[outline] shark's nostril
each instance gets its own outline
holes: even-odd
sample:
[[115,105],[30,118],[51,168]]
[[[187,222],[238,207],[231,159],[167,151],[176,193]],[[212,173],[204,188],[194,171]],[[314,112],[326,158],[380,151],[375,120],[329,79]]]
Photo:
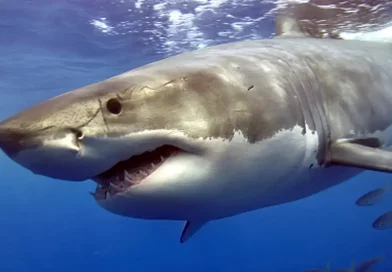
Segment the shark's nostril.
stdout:
[[80,140],[82,140],[84,138],[84,134],[81,130],[77,130],[75,134],[77,139]]
[[73,134],[76,140],[77,139],[79,141],[83,139],[84,138],[84,134],[82,130],[78,129],[70,128],[68,130],[69,133],[71,131]]

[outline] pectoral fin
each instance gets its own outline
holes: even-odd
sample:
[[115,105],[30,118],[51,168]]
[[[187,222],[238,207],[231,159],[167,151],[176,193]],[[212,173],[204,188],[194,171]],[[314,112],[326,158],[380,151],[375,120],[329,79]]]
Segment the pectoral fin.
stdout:
[[180,243],[184,243],[189,240],[192,236],[204,226],[207,222],[201,221],[202,222],[192,221],[187,221],[183,229],[180,240]]
[[350,141],[337,141],[331,145],[331,153],[330,164],[335,165],[341,165],[355,167],[364,169],[369,170],[392,173],[392,151],[383,150],[378,143],[378,139],[369,139]]

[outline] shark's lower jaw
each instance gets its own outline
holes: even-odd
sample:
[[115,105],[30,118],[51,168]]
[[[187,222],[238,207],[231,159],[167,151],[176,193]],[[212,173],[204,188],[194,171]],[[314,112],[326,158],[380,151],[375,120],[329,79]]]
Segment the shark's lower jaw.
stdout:
[[154,172],[169,158],[176,156],[177,154],[185,152],[185,151],[177,147],[170,145],[164,145],[152,151],[148,151],[141,154],[133,156],[124,161],[121,161],[108,170],[92,178],[98,185],[95,192],[93,195],[96,200],[104,200],[109,199],[117,194],[126,192],[135,186],[142,183]]

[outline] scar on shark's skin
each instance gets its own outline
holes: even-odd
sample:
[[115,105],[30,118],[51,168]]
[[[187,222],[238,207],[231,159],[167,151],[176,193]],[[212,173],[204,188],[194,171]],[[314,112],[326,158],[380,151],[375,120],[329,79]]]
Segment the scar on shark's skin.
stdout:
[[[275,20],[277,36],[273,39],[253,40],[223,44],[185,53],[149,64],[94,84],[88,85],[40,103],[0,122],[0,147],[9,158],[36,174],[60,180],[79,182],[92,179],[98,186],[92,194],[99,206],[115,214],[134,218],[185,221],[180,240],[183,244],[209,222],[255,210],[291,202],[311,196],[343,182],[367,170],[392,173],[392,153],[387,149],[392,144],[392,100],[390,89],[392,82],[391,43],[370,41],[350,41],[339,38],[321,38],[322,30],[317,25],[307,26],[303,18],[315,5],[301,5],[290,14],[279,14]],[[330,22],[329,30],[335,33]]]

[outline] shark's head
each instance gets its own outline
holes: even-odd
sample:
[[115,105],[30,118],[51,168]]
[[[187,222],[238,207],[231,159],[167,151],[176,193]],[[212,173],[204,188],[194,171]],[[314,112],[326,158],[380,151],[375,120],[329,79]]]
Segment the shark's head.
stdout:
[[[61,95],[34,106],[0,123],[0,148],[14,161],[37,174],[61,180],[74,181],[95,180],[98,184],[94,197],[99,203],[113,212],[138,217],[166,217],[164,210],[169,209],[170,203],[188,203],[190,208],[194,203],[200,203],[200,198],[207,196],[215,180],[224,179],[225,173],[246,171],[245,162],[239,155],[241,151],[229,147],[236,132],[253,122],[248,113],[256,111],[248,106],[258,107],[258,102],[245,95],[246,89],[242,93],[235,89],[234,83],[226,80],[220,73],[206,73],[199,69],[183,72],[180,68],[175,75],[161,69],[159,65],[155,68],[148,66]],[[130,207],[134,204],[139,206],[135,211]],[[186,217],[179,211],[178,218]],[[220,185],[215,184],[217,192]],[[166,203],[167,208],[159,204]]]

